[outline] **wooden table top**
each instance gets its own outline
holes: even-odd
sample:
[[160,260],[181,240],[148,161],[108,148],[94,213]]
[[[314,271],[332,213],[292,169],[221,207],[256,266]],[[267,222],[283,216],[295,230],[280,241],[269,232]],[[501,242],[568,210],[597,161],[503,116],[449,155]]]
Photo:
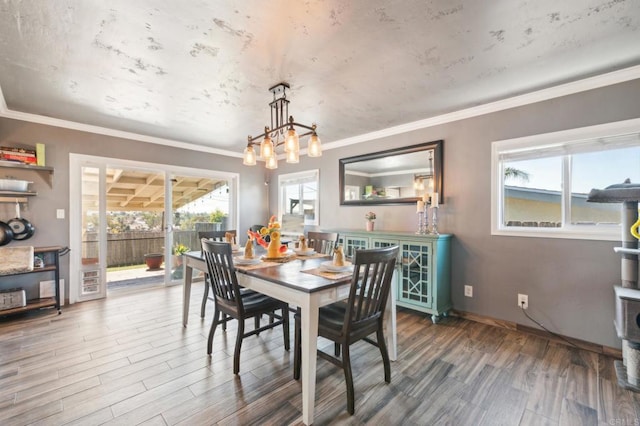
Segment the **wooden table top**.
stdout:
[[[288,262],[278,264],[273,266],[244,270],[237,268],[238,273],[276,283],[294,289],[310,293],[340,286],[351,281],[351,276],[334,280],[326,278],[302,271],[317,268],[324,262],[331,259],[328,257],[317,257],[305,259],[306,258],[298,257]],[[186,253],[187,256],[203,261],[200,251]]]

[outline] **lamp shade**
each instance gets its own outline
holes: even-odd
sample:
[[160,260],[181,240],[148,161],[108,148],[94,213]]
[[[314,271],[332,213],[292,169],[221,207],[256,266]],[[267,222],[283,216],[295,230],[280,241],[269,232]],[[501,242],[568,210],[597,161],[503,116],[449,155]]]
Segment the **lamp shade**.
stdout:
[[244,151],[243,160],[243,164],[251,166],[256,165],[256,154],[254,149],[253,146],[247,146]]
[[262,159],[266,160],[274,156],[274,147],[272,142],[271,139],[268,134],[264,137],[264,138],[260,146],[260,155]]
[[308,152],[307,152],[309,157],[318,157],[322,155],[321,141],[317,135],[317,134],[313,133],[310,138],[308,144]]
[[289,163],[299,163],[299,153],[293,150],[291,151],[286,152],[286,162]]
[[289,152],[294,152],[299,153],[299,138],[297,133],[292,127],[287,131],[287,135],[285,140],[284,151],[288,153]]
[[278,163],[277,156],[274,154],[266,160],[266,168],[269,169],[277,169],[278,167]]

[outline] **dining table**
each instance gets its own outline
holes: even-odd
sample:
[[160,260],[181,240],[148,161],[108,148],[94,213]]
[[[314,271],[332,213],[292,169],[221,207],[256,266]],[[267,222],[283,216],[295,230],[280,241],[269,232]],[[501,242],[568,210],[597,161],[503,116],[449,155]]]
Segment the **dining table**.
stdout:
[[[294,254],[275,261],[266,260],[252,265],[235,265],[239,285],[275,298],[300,308],[302,337],[301,341],[302,363],[301,385],[302,389],[302,422],[308,425],[313,424],[315,401],[317,347],[319,308],[337,301],[348,298],[351,284],[351,273],[339,273],[333,274],[324,270],[323,263],[330,261],[332,257],[319,255],[309,256],[298,256]],[[188,322],[193,270],[206,272],[206,263],[200,251],[193,251],[184,254],[183,311],[183,324],[186,328]],[[385,311],[385,338],[391,360],[395,361],[397,357],[396,340],[395,275]]]

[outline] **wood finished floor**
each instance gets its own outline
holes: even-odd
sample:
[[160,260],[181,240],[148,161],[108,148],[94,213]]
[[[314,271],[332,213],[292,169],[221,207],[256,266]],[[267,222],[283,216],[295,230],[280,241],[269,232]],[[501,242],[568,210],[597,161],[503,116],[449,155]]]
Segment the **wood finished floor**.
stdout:
[[[235,334],[233,321],[226,333],[216,333],[213,358],[206,356],[206,338],[212,313],[211,303],[205,321],[198,318],[202,284],[197,282],[193,289],[189,327],[181,327],[182,287],[151,289],[65,307],[61,316],[46,312],[0,320],[0,425],[137,425],[192,425],[301,424],[301,384],[292,379],[292,354],[282,349],[281,327],[244,340],[239,377],[232,374],[232,356]],[[361,341],[352,347],[356,399],[355,416],[347,415],[343,373],[325,360],[317,360],[316,424],[433,425],[634,425],[640,423],[640,396],[618,387],[612,358],[554,343],[541,338],[451,317],[434,326],[426,316],[403,310],[398,313],[398,361],[392,364],[392,384],[385,384],[378,349]]]

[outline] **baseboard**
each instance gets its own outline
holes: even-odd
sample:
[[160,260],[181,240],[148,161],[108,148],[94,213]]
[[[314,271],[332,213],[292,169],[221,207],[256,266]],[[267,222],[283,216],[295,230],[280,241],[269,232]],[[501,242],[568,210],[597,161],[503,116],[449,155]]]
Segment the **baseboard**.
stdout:
[[[549,333],[543,330],[509,321],[496,319],[490,317],[462,311],[455,310],[451,310],[449,314],[476,322],[501,328],[522,332],[546,339],[553,342],[571,346],[568,342]],[[565,336],[561,336],[565,339],[586,350],[620,359],[622,359],[622,351],[619,349],[597,344]]]

